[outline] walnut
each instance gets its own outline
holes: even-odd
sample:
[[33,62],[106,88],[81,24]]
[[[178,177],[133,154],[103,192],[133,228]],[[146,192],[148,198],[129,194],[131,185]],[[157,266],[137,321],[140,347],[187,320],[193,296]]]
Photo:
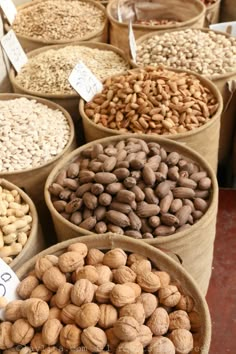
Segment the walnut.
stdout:
[[190,320],[191,328],[192,333],[193,332],[198,332],[202,325],[202,323],[201,319],[199,315],[196,311],[192,311],[189,313],[188,314]]
[[61,350],[59,349],[55,346],[51,347],[47,347],[41,351],[41,354],[61,354]]
[[118,268],[113,270],[113,279],[116,283],[121,284],[129,282],[135,282],[136,278],[136,273],[130,268],[126,266],[122,266]]
[[139,303],[142,303],[143,307],[144,307],[145,317],[146,318],[150,317],[156,308],[157,308],[158,304],[158,300],[156,296],[152,294],[148,293],[142,293],[137,299],[136,301]]
[[116,284],[111,291],[110,295],[110,299],[111,303],[117,307],[121,307],[127,304],[136,302],[135,301],[135,295],[134,290],[130,287],[124,284]]
[[147,325],[151,330],[154,335],[159,336],[163,335],[166,333],[167,333],[169,325],[169,318],[168,314],[166,310],[160,307],[157,307],[147,322]]
[[78,348],[81,342],[81,331],[77,326],[72,324],[69,324],[67,325],[61,329],[59,339],[60,344],[65,348],[71,350]]
[[194,301],[192,297],[188,295],[181,295],[181,297],[179,301],[176,306],[177,309],[182,310],[187,312],[191,312],[193,310],[194,306]]
[[147,260],[147,257],[144,256],[139,254],[133,253],[129,255],[127,261],[127,265],[130,266],[134,263],[144,260]]
[[131,269],[138,275],[139,274],[148,273],[146,272],[151,272],[152,268],[151,262],[148,260],[141,260],[136,262],[131,265]]
[[120,317],[118,321],[113,325],[115,335],[121,340],[124,341],[132,341],[136,339],[138,335],[140,327],[139,323],[132,317],[130,316],[123,316],[125,317]]
[[70,304],[68,305],[62,309],[61,314],[61,321],[65,324],[75,324],[75,318],[76,314],[80,307],[73,304]]
[[99,286],[96,291],[95,295],[97,302],[102,303],[108,303],[110,298],[110,295],[111,291],[115,285],[116,284],[112,282],[108,282]]
[[170,324],[169,323],[169,328],[170,330],[179,329],[185,329],[190,330],[191,326],[190,324],[190,320],[188,316],[187,312],[181,310],[177,310],[169,314]]
[[136,283],[130,282],[128,282],[124,284],[130,287],[134,290],[135,294],[135,296],[136,298],[140,296],[142,291],[141,287]]
[[92,352],[99,352],[103,350],[107,343],[107,340],[105,332],[101,329],[97,327],[89,327],[85,329],[84,329],[82,333],[81,338],[82,342],[87,349]]
[[118,315],[118,313],[115,307],[110,304],[103,304],[101,305],[100,306],[100,318],[98,324],[101,328],[106,329],[113,326],[113,324],[117,321]]
[[50,304],[49,302],[50,307],[55,307],[56,305],[56,294],[52,296],[50,300]]
[[35,273],[37,277],[37,278],[41,280],[45,271],[52,267],[53,267],[53,263],[51,261],[44,257],[40,257],[42,258],[38,258],[35,265]]
[[126,316],[130,316],[136,319],[137,322],[141,325],[144,323],[145,319],[145,312],[142,303],[133,303],[135,304],[130,304],[126,305],[120,309],[119,314],[120,317]]
[[39,280],[35,277],[37,276],[30,275],[21,281],[17,288],[17,293],[22,299],[26,299],[29,298],[33,290],[38,286],[39,282]]
[[119,344],[116,350],[116,354],[143,354],[143,347],[142,343],[138,340],[137,339],[132,341],[127,342],[123,342]]
[[76,324],[81,328],[88,328],[86,327],[96,326],[97,323],[100,317],[100,309],[98,305],[94,303],[87,303],[83,305],[82,305],[76,313],[75,320]]
[[52,266],[54,267],[51,267],[47,270],[44,273],[42,278],[43,282],[50,291],[56,292],[58,288],[61,284],[66,282],[66,278],[65,274],[62,273],[58,267]]
[[45,259],[46,259],[50,261],[54,266],[58,265],[58,261],[59,257],[55,255],[49,255],[51,254],[47,255],[46,254]]
[[68,251],[70,252],[66,252],[59,256],[58,263],[58,265],[60,269],[63,273],[72,272],[78,268],[78,267],[82,267],[84,264],[84,259],[80,253],[78,252],[72,251]]
[[18,319],[22,318],[21,305],[22,307],[23,301],[24,300],[15,300],[13,301],[8,303],[4,310],[5,318],[6,321],[10,321],[13,322],[17,320]]
[[48,304],[44,301],[39,299],[35,299],[31,299],[25,300],[23,304],[22,313],[24,312],[26,315],[27,319],[32,326],[36,328],[41,326],[47,321],[49,314],[49,308]]
[[193,337],[191,332],[185,329],[176,329],[172,331],[169,336],[170,340],[172,341],[175,347],[176,351],[177,354],[188,354],[193,348]]
[[56,345],[57,342],[59,337],[60,332],[63,326],[62,326],[61,322],[57,319],[48,319],[44,324],[42,330],[42,338],[44,343],[51,346]]
[[70,304],[71,300],[71,293],[73,286],[73,284],[67,282],[63,284],[62,284],[59,286],[55,295],[55,303],[58,308],[63,308],[69,304]]
[[32,339],[34,335],[34,329],[27,320],[23,319],[17,319],[19,320],[15,321],[11,328],[11,338],[14,343],[24,345],[29,344]]
[[148,353],[153,354],[164,354],[162,353],[169,354],[175,354],[175,347],[171,340],[166,337],[160,336],[156,336],[158,337],[153,337],[151,342],[149,346],[148,347]]
[[137,282],[144,291],[152,293],[157,291],[160,287],[160,281],[158,276],[151,272],[144,272],[137,275]]
[[34,288],[30,296],[30,298],[37,298],[42,300],[46,302],[50,301],[53,295],[53,292],[47,288],[44,284],[40,284]]
[[30,346],[33,351],[40,352],[46,347],[46,345],[43,341],[42,337],[42,333],[40,332],[36,332],[30,343]]
[[167,272],[163,271],[158,271],[156,270],[152,272],[157,275],[158,275],[159,279],[160,279],[161,287],[164,287],[169,285],[170,283],[170,279],[171,281],[169,274]]
[[49,311],[49,315],[48,320],[51,319],[56,319],[61,320],[61,309],[60,309],[55,306],[56,307],[51,307]]
[[85,279],[79,279],[74,285],[71,291],[71,297],[72,303],[78,306],[81,306],[82,304],[92,302],[94,295],[94,289],[93,285],[89,280]]
[[150,343],[152,339],[152,335],[153,335],[149,327],[145,325],[141,325],[139,331],[137,339],[142,343],[143,347],[145,347],[150,344]]
[[160,301],[163,305],[173,307],[177,305],[181,297],[181,295],[178,289],[175,285],[168,285],[168,286],[160,288],[158,292],[158,296]]
[[87,349],[83,346],[81,347],[80,347],[71,351],[69,351],[69,354],[92,354],[90,351],[86,350]]
[[4,322],[0,323],[0,348],[1,350],[5,350],[13,347],[14,345],[14,343],[11,337],[12,323],[5,321],[7,322]]
[[111,282],[113,277],[113,276],[112,272],[108,266],[100,264],[96,265],[95,266],[95,267],[97,271],[98,275],[98,279],[96,283],[98,285],[105,284],[103,283]]
[[125,252],[120,248],[116,248],[107,252],[104,256],[103,260],[103,264],[106,265],[112,269],[118,268],[123,265],[125,265],[127,260],[127,256]]
[[109,348],[112,351],[110,352],[115,352],[116,349],[120,342],[120,339],[116,337],[116,336],[114,332],[114,328],[110,328],[105,331],[107,337],[107,341]]
[[86,259],[86,263],[89,265],[93,265],[102,264],[103,260],[104,254],[103,252],[97,249],[90,249],[88,252],[87,258]]
[[70,251],[74,251],[78,253],[84,258],[86,257],[88,253],[88,249],[86,244],[77,242],[78,243],[74,243],[70,245],[69,246],[67,250]]
[[76,281],[80,279],[88,279],[91,283],[95,283],[98,281],[99,275],[97,270],[94,266],[90,265],[87,265],[82,268],[75,271],[75,279]]

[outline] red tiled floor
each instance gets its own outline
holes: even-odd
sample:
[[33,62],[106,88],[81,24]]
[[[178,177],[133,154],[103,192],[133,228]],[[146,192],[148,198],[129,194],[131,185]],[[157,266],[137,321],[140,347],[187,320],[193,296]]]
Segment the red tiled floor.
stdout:
[[236,190],[229,189],[231,190],[220,190],[219,201],[219,207],[217,227],[217,234],[215,243],[213,268],[211,281],[207,296],[207,299],[211,314],[212,320],[212,342],[210,354],[236,354]]

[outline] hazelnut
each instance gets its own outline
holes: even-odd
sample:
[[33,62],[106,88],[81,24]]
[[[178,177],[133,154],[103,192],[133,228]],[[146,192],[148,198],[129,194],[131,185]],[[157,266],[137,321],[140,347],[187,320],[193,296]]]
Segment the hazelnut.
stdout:
[[60,332],[63,326],[62,326],[61,322],[57,319],[48,319],[44,324],[42,330],[42,338],[44,343],[50,346],[56,345],[57,342],[59,337]]
[[113,277],[113,276],[112,272],[108,266],[100,264],[96,265],[95,266],[95,267],[97,271],[98,275],[98,279],[96,283],[98,285],[105,284],[103,283],[111,282]]
[[160,288],[158,292],[158,295],[160,302],[161,303],[166,306],[175,307],[178,303],[181,297],[181,295],[178,289],[175,285],[168,285],[168,286]]
[[117,269],[113,270],[113,279],[116,283],[121,284],[129,282],[135,282],[136,278],[136,274],[133,270],[126,266],[122,266]]
[[59,286],[55,295],[55,303],[58,308],[63,308],[69,304],[70,304],[71,294],[71,293],[73,286],[71,283],[65,282],[67,283],[64,283]]
[[98,323],[101,328],[106,329],[113,326],[113,324],[117,321],[118,315],[118,313],[115,307],[110,304],[103,304],[101,305],[100,306],[100,318]]
[[40,352],[46,347],[46,345],[43,341],[42,337],[42,333],[40,332],[36,332],[30,343],[30,346],[33,351]]
[[63,273],[72,272],[78,268],[78,267],[82,267],[84,264],[84,259],[81,255],[80,253],[73,251],[68,251],[70,252],[66,252],[59,256],[58,263],[58,265],[60,269]]
[[43,282],[50,291],[56,292],[58,288],[61,284],[66,282],[66,278],[65,274],[62,273],[59,268],[58,268],[54,266],[52,267],[51,267],[47,270],[44,273],[42,278]]
[[133,253],[129,255],[127,261],[127,265],[130,266],[134,263],[144,260],[147,260],[147,257],[144,256],[139,254]]
[[160,307],[157,307],[147,322],[147,325],[151,330],[154,335],[159,336],[163,335],[166,333],[167,333],[169,325],[169,318],[168,314],[166,310]]
[[158,300],[156,296],[152,294],[148,293],[143,293],[136,299],[137,303],[141,303],[143,305],[145,314],[145,318],[146,318],[150,317],[156,308],[157,308],[158,304]]
[[19,320],[15,321],[11,328],[11,338],[14,343],[24,345],[29,344],[32,339],[34,335],[34,329],[30,324],[29,322],[24,319],[17,319]]
[[193,337],[191,332],[185,329],[176,329],[172,331],[169,336],[170,340],[172,341],[175,347],[176,351],[177,354],[188,354],[193,348]]
[[153,271],[154,274],[158,275],[159,279],[160,279],[161,287],[164,287],[169,285],[170,283],[170,279],[171,281],[169,274],[167,272],[163,271],[155,271],[157,270]]
[[86,244],[77,242],[78,243],[76,243],[69,245],[68,249],[67,249],[70,253],[70,251],[74,251],[78,253],[84,258],[86,257],[88,253],[88,249]]
[[44,257],[40,258],[38,258],[35,265],[35,273],[37,277],[37,278],[41,280],[45,271],[52,267],[53,267],[53,263],[51,261]]
[[140,326],[139,324],[133,317],[129,316],[123,316],[125,317],[120,317],[119,320],[113,325],[115,335],[122,341],[132,341],[137,338],[139,332]]
[[181,310],[177,310],[169,314],[169,318],[170,322],[169,327],[170,330],[179,329],[185,329],[189,330],[191,329],[190,320],[188,316],[187,312]]
[[90,265],[87,265],[82,268],[75,271],[75,279],[76,281],[80,279],[87,279],[92,283],[96,283],[98,280],[99,275],[98,274],[97,270],[94,266]]
[[97,327],[89,327],[85,329],[84,329],[82,333],[81,338],[83,344],[89,351],[94,352],[99,352],[103,350],[107,343],[107,340],[106,335],[104,331]]
[[90,249],[88,252],[86,260],[86,263],[89,265],[93,265],[102,264],[103,260],[104,254],[103,252],[97,249]]
[[98,287],[95,294],[96,300],[100,303],[108,303],[110,299],[110,295],[111,291],[115,285],[116,284],[112,282],[108,282],[103,284]]
[[148,347],[148,353],[153,354],[164,354],[162,353],[169,354],[175,354],[175,349],[174,345],[171,341],[171,340],[166,337],[160,336],[156,336],[158,337],[153,337],[151,342],[149,346]]
[[176,306],[177,309],[182,310],[187,312],[191,312],[193,310],[194,306],[194,301],[192,297],[188,295],[181,295],[181,297],[179,301]]
[[81,331],[77,326],[72,324],[69,324],[67,325],[61,329],[60,334],[59,340],[61,345],[66,349],[72,350],[78,348],[81,342]]
[[80,307],[76,314],[75,319],[76,324],[81,328],[87,328],[92,326],[96,326],[97,323],[100,317],[100,309],[98,305],[94,303],[86,303]]
[[32,299],[34,298],[26,300],[24,301],[22,312],[23,310],[26,314],[27,319],[32,326],[37,328],[38,327],[42,326],[47,320],[49,315],[49,308],[48,304],[44,301],[39,299]]
[[152,293],[157,291],[160,287],[160,281],[158,276],[151,272],[143,272],[143,274],[138,274],[137,278],[137,282],[144,291]]
[[0,348],[1,350],[5,350],[13,347],[15,343],[13,341],[11,336],[12,328],[12,323],[5,321],[7,322],[4,322],[0,323]]
[[56,307],[51,307],[49,311],[49,315],[48,320],[51,319],[56,319],[61,320],[61,309],[60,309]]
[[135,301],[135,295],[134,290],[130,287],[124,284],[116,284],[111,291],[110,295],[110,299],[111,303],[117,307],[121,307],[126,305],[127,304],[136,302]]
[[151,272],[152,268],[151,262],[147,260],[141,260],[136,262],[131,265],[131,269],[138,275],[139,274],[147,273]]
[[116,354],[143,354],[143,347],[142,343],[138,340],[137,339],[132,341],[127,342],[123,342],[119,344],[116,350]]
[[21,281],[17,288],[17,293],[22,299],[26,299],[29,298],[33,290],[38,286],[39,282],[39,280],[35,277],[37,276],[30,275]]
[[109,251],[104,255],[103,260],[103,264],[106,265],[112,269],[118,268],[123,265],[125,265],[127,260],[127,256],[125,252],[120,248],[116,248]]
[[142,343],[143,347],[145,347],[150,344],[150,343],[152,339],[152,335],[153,335],[149,327],[145,325],[141,325],[139,331],[137,339]]
[[62,309],[61,314],[61,321],[65,324],[75,324],[75,316],[77,312],[79,309],[79,307],[73,304],[70,304],[68,305]]
[[44,284],[39,284],[39,285],[35,287],[30,295],[30,298],[37,298],[42,300],[46,302],[50,301],[51,297],[53,296],[53,292],[48,289]]
[[74,285],[71,291],[71,297],[72,303],[78,306],[81,306],[82,304],[92,302],[94,295],[94,289],[93,285],[89,280],[85,279],[79,279]]
[[201,327],[202,324],[201,319],[199,315],[196,311],[192,311],[189,313],[188,314],[190,320],[191,328],[192,333],[193,332],[198,332]]
[[112,352],[115,352],[115,350],[120,342],[119,338],[117,338],[114,332],[114,329],[112,328],[110,328],[105,331],[107,337],[107,341],[109,348]]
[[119,314],[120,317],[126,316],[130,316],[136,319],[137,322],[141,325],[144,323],[145,319],[145,312],[142,303],[133,303],[135,304],[130,304],[126,305],[120,309]]
[[14,322],[18,319],[22,318],[21,307],[23,303],[23,300],[15,300],[13,301],[8,303],[4,310],[5,320],[8,321]]

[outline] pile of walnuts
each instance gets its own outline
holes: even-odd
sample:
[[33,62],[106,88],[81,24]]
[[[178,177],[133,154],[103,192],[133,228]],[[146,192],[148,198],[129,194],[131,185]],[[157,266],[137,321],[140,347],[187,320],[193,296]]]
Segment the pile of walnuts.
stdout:
[[16,290],[21,300],[10,301],[5,308],[5,321],[0,324],[0,349],[5,353],[19,352],[19,346],[26,353],[34,352],[43,354],[76,353],[96,353],[137,354],[147,352],[151,354],[173,354],[178,353],[185,354],[190,353],[194,346],[194,336],[198,337],[201,326],[201,322],[198,314],[194,309],[194,301],[190,296],[183,293],[180,286],[172,281],[167,272],[156,269],[146,257],[135,253],[127,254],[120,248],[115,248],[105,253],[95,248],[89,250],[84,243],[74,243],[69,246],[66,252],[58,257],[54,255],[48,255],[38,259],[33,270],[20,284]]

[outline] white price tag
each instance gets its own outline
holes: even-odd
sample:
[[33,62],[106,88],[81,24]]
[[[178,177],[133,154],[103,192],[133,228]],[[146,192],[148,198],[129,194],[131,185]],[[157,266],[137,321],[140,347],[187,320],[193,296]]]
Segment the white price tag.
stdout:
[[17,10],[12,0],[0,0],[0,6],[2,9],[9,23],[12,25],[14,21],[15,17],[17,13]]
[[27,63],[28,59],[24,51],[15,34],[13,30],[10,30],[6,35],[2,37],[1,42],[1,44],[5,51],[11,63],[14,67],[17,72],[19,72],[23,65]]
[[[18,296],[16,292],[16,289],[20,282],[18,278],[12,269],[1,259],[0,260],[0,298],[3,297],[9,302],[18,299]],[[0,319],[4,320],[4,309],[0,309]]]
[[102,91],[103,87],[102,83],[96,77],[82,61],[80,61],[74,68],[71,73],[69,77],[69,81],[71,85],[85,101],[89,101],[98,93]]
[[120,2],[119,0],[117,7],[117,13],[119,23],[120,22],[124,22],[122,21],[122,17],[121,10]]
[[133,59],[135,63],[136,61],[136,54],[137,50],[135,37],[134,34],[132,25],[132,21],[130,19],[129,26],[129,42],[130,48],[132,59]]
[[235,37],[236,37],[236,21],[231,21],[233,22],[227,22],[214,24],[210,25],[210,29],[214,30],[219,31],[225,32]]

